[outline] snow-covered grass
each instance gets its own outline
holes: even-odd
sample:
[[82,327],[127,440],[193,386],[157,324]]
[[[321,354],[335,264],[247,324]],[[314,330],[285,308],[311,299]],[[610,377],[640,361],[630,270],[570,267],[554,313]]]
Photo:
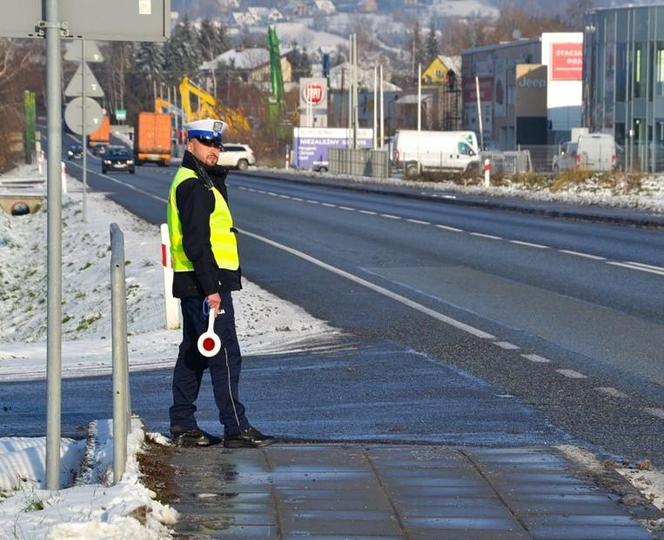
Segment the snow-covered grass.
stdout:
[[[605,175],[563,176],[556,178],[537,175],[523,175],[512,178],[494,179],[489,187],[483,187],[481,179],[451,180],[426,181],[410,180],[406,181],[399,177],[383,179],[327,173],[313,173],[309,170],[290,169],[288,173],[307,177],[336,178],[361,183],[405,186],[449,192],[458,194],[479,195],[493,197],[519,197],[531,200],[567,203],[586,206],[593,205],[615,208],[630,208],[653,212],[664,212],[664,175],[631,175],[617,174]],[[276,169],[262,168],[271,171]]]
[[[124,232],[125,248],[130,371],[174,366],[181,330],[164,330],[163,278],[159,229],[133,216],[98,192],[87,193],[87,222],[82,221],[80,183],[70,180],[68,194],[63,197],[63,246],[62,361],[64,377],[79,377],[111,372],[110,257],[109,225],[115,221]],[[168,526],[175,522],[176,511],[153,500],[154,494],[141,484],[137,458],[146,436],[139,421],[134,420],[129,440],[127,472],[119,483],[112,485],[112,428],[109,420],[93,418],[88,441],[61,440],[61,485],[67,488],[54,493],[45,489],[45,437],[30,438],[12,437],[0,439],[0,539],[126,538],[143,539],[170,537]],[[46,378],[46,212],[44,208],[35,214],[11,217],[0,210],[0,382]],[[239,339],[245,355],[297,351],[306,343],[331,344],[339,338],[339,332],[297,307],[244,280],[244,289],[236,294],[236,313]],[[13,177],[35,175],[31,167],[22,167],[9,173]],[[151,438],[165,442],[164,438],[152,433]]]

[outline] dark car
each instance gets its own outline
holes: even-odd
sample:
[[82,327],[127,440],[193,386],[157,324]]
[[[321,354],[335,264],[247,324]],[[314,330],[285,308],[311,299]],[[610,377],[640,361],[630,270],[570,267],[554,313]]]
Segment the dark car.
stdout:
[[135,167],[132,152],[131,154],[127,148],[119,146],[109,146],[106,151],[102,159],[102,173],[115,170],[125,170],[132,174],[135,174]]
[[67,152],[68,158],[69,160],[74,159],[82,159],[83,155],[83,149],[81,145],[74,144],[69,147]]

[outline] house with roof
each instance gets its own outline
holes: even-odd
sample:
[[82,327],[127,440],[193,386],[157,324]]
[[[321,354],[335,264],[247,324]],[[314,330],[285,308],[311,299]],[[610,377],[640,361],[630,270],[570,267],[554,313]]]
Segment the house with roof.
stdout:
[[461,75],[461,56],[453,56],[437,55],[422,72],[422,85],[435,86],[449,83],[448,78],[453,77],[459,79]]

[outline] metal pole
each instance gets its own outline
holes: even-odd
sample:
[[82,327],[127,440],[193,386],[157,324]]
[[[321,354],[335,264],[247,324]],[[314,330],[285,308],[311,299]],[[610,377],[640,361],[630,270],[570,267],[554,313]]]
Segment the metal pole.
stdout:
[[353,52],[354,50],[353,59],[354,60],[353,67],[353,83],[354,81],[353,90],[353,103],[354,107],[353,112],[353,148],[357,150],[358,144],[358,136],[357,132],[359,120],[358,93],[358,71],[357,36],[354,32],[353,37]]
[[118,483],[125,471],[127,452],[127,438],[129,407],[128,385],[127,346],[126,294],[125,285],[124,242],[123,233],[116,223],[110,225],[111,246],[112,250],[110,267],[111,273],[112,330],[113,418],[114,468],[114,483]]
[[383,68],[382,63],[379,67],[380,87],[380,149],[383,149],[384,143],[384,100],[383,77]]
[[81,96],[82,94],[82,137],[83,159],[83,166],[82,203],[82,217],[84,222],[87,222],[87,142],[86,109],[86,96],[85,73],[86,64],[85,45],[85,39],[81,39],[81,53],[82,57],[81,61],[82,83]]
[[[476,93],[477,103],[477,113],[479,130],[480,138],[480,151],[484,151],[483,130],[482,114],[481,105],[481,100],[480,93],[479,80],[478,76],[475,76]],[[516,130],[516,123],[515,128]]]
[[421,172],[421,158],[420,154],[421,134],[421,103],[422,99],[421,92],[421,62],[418,65],[418,78],[417,111],[417,152],[418,168],[418,172]]
[[47,319],[47,427],[46,470],[47,490],[60,490],[61,392],[61,382],[62,314],[61,309],[62,287],[62,253],[61,220],[62,208],[61,155],[62,151],[61,100],[61,42],[58,7],[58,0],[45,0],[47,75],[47,130],[48,134],[47,165],[47,202],[48,206],[47,227]]
[[377,127],[378,119],[378,112],[377,108],[378,104],[378,76],[377,72],[378,70],[377,65],[374,65],[373,103],[373,148],[374,150],[378,149],[378,131]]

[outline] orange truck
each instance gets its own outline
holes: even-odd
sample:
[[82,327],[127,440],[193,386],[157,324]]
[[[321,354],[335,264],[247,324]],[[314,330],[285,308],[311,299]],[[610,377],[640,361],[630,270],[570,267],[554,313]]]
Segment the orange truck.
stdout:
[[99,146],[108,146],[110,143],[110,121],[108,116],[104,115],[100,126],[95,132],[88,134],[88,146],[94,151],[95,148]]
[[170,114],[151,112],[139,112],[135,126],[134,141],[134,156],[136,165],[141,165],[146,162],[153,162],[157,163],[161,166],[167,166],[170,164],[172,143],[172,118]]

